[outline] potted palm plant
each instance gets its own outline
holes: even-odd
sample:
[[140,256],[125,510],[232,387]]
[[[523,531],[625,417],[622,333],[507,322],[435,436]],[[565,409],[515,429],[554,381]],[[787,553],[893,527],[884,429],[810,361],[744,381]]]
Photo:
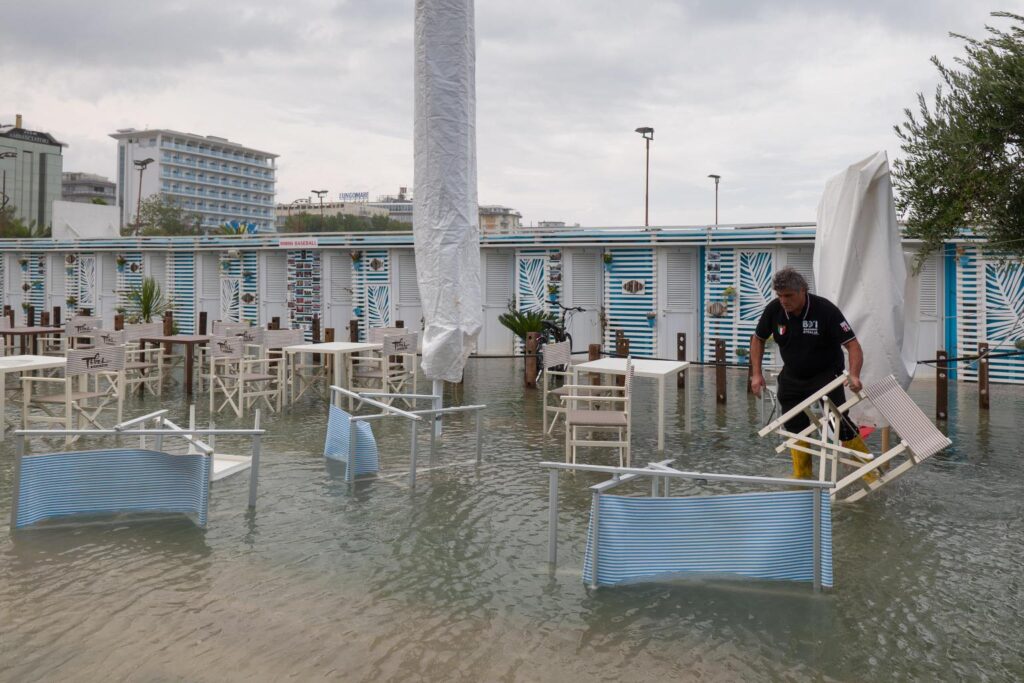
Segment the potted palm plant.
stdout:
[[140,284],[132,287],[126,294],[126,299],[139,313],[140,319],[144,322],[151,322],[154,317],[161,316],[173,306],[171,300],[164,295],[159,285],[153,277],[145,277]]

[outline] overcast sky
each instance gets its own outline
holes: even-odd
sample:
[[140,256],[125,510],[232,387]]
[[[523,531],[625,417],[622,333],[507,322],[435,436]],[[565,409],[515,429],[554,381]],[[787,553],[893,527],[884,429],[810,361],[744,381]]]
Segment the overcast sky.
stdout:
[[[643,143],[635,127],[654,126],[651,162],[651,224],[692,225],[713,222],[714,193],[709,173],[721,174],[720,219],[724,223],[812,221],[825,179],[876,150],[899,153],[892,127],[921,90],[931,94],[938,80],[930,56],[948,61],[962,49],[949,31],[981,37],[994,9],[1024,13],[1024,0],[1002,0],[998,5],[972,0],[757,0],[625,1],[621,0],[480,0],[476,1],[479,201],[521,210],[525,224],[551,219],[586,225],[640,225],[643,221]],[[66,143],[64,169],[115,176],[116,144],[108,135],[120,127],[158,127],[214,135],[279,154],[277,200],[287,202],[312,190],[390,192],[413,183],[413,0],[164,0],[6,2],[0,23],[0,124],[22,112],[26,127],[49,132]]]

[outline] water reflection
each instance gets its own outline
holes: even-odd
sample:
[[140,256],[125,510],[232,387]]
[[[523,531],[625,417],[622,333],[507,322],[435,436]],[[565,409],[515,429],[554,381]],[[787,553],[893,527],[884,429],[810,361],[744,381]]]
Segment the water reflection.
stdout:
[[[591,485],[604,477],[579,473],[560,476],[559,567],[547,566],[547,478],[537,462],[563,459],[561,428],[545,438],[537,393],[524,398],[521,363],[493,359],[470,364],[460,400],[486,404],[484,463],[424,471],[412,490],[402,476],[347,485],[340,465],[322,458],[327,406],[313,398],[266,420],[258,509],[247,511],[245,477],[214,483],[208,530],[184,522],[49,530],[0,537],[0,663],[8,679],[258,680],[279,678],[537,680],[766,680],[1019,679],[1024,673],[1019,643],[1024,641],[1022,454],[1017,423],[1024,411],[1020,388],[994,386],[990,417],[977,414],[977,390],[968,384],[951,387],[949,434],[956,444],[878,495],[834,512],[836,591],[816,597],[807,586],[731,581],[678,581],[590,591],[580,577]],[[670,393],[665,453],[655,452],[655,396],[649,382],[637,383],[635,463],[671,458],[683,469],[786,475],[789,462],[752,433],[758,414],[739,373],[730,376],[728,405],[715,405],[713,373],[694,378],[693,433],[683,431],[684,399]],[[426,428],[420,432],[421,465],[447,465],[472,458],[474,423],[453,419],[437,452],[428,457]],[[375,428],[386,472],[402,474],[409,465],[408,429],[404,421],[386,421]],[[10,442],[0,447],[0,516],[10,514]],[[911,390],[928,415],[934,413],[934,384],[924,381]],[[171,394],[172,420],[187,421],[187,410]],[[595,463],[618,461],[608,450],[589,456]],[[158,405],[149,399],[131,407],[139,415]],[[221,416],[221,427],[249,424]]]

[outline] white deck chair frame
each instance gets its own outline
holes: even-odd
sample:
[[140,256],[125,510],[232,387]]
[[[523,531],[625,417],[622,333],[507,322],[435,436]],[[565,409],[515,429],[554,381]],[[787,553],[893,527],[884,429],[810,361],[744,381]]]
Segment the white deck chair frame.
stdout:
[[[848,384],[848,373],[843,374],[757,432],[761,438],[773,432],[784,439],[775,449],[779,454],[791,449],[811,454],[819,459],[818,480],[834,482],[831,498],[839,502],[854,502],[904,475],[908,471],[952,443],[930,421],[891,375],[865,388],[838,407],[826,396],[831,390]],[[899,442],[879,455],[866,454],[843,446],[840,441],[838,427],[842,414],[862,401],[867,401],[879,412],[899,438]],[[811,416],[811,424],[799,433],[792,433],[785,429],[785,422],[802,412]],[[821,405],[822,413],[818,416],[811,411],[814,405]]]

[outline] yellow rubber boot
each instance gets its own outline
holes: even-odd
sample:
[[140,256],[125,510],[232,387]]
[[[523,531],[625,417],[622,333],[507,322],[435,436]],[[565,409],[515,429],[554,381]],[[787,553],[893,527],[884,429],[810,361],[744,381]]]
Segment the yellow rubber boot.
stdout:
[[[811,454],[799,450],[795,448],[790,448],[793,470],[793,478],[798,479],[813,479],[812,457]],[[801,441],[797,444],[804,448],[808,448],[808,443]]]
[[[863,439],[858,435],[851,439],[842,442],[843,446],[864,453],[870,454],[870,451]],[[870,484],[878,480],[879,474],[877,470],[867,473],[862,479]],[[866,460],[862,462],[870,462]]]

